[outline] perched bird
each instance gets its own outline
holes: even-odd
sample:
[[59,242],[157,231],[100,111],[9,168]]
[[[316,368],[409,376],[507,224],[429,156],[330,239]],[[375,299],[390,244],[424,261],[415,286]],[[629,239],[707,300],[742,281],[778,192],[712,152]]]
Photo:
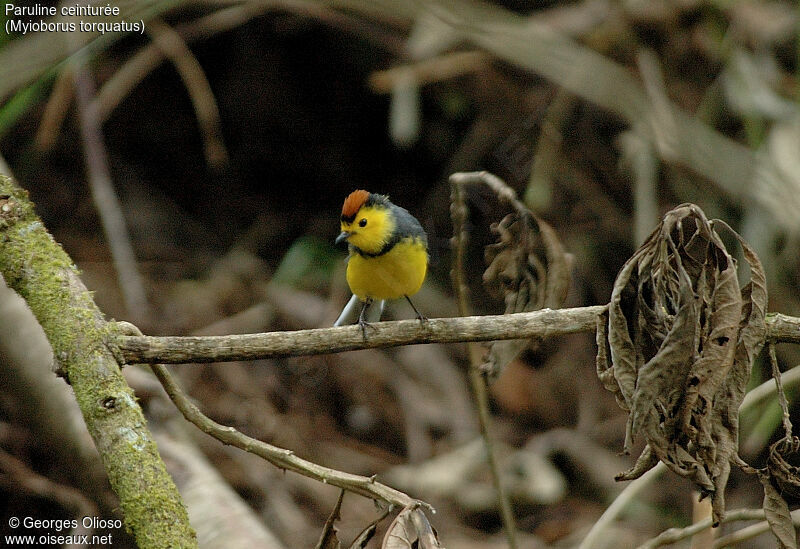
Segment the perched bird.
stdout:
[[366,339],[367,318],[365,313],[374,301],[380,301],[379,313],[383,308],[383,301],[406,298],[422,323],[426,320],[411,301],[410,296],[418,292],[426,276],[428,263],[427,237],[418,220],[405,209],[390,202],[387,196],[368,192],[364,190],[355,190],[344,200],[341,217],[341,232],[335,240],[337,244],[347,241],[349,249],[349,254],[346,277],[353,296],[334,325],[344,324],[356,305],[361,301],[362,305],[358,320]]

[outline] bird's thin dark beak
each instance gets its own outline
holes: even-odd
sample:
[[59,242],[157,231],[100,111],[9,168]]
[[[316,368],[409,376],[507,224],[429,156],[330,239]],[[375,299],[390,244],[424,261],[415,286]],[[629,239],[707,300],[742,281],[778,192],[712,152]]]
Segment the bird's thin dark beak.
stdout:
[[345,241],[350,237],[351,233],[346,231],[343,231],[337,236],[335,240],[335,244],[338,245]]

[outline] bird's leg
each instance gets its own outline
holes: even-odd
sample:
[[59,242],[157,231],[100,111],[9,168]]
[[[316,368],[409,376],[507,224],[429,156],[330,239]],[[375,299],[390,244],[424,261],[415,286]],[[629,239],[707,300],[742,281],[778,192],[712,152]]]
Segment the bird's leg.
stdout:
[[410,299],[408,295],[404,296],[414,310],[421,325],[425,323],[424,322],[428,320],[427,317],[426,317],[419,312]]
[[367,298],[364,302],[359,318],[358,323],[362,330],[363,337],[365,341],[367,340],[366,329],[368,327],[373,329],[377,329],[366,321],[365,315],[369,307],[373,302],[371,298]]

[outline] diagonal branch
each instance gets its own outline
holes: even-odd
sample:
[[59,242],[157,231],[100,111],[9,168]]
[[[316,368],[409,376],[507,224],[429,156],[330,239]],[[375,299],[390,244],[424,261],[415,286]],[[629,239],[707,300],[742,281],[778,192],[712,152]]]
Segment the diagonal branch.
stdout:
[[164,365],[152,363],[151,368],[173,402],[186,419],[204,432],[226,444],[233,446],[263,458],[279,468],[291,471],[324,483],[370,498],[383,501],[398,506],[417,505],[424,504],[400,491],[378,482],[374,478],[348,473],[325,467],[298,457],[292,451],[277,447],[250,437],[231,427],[217,423],[205,415],[193,404],[182,390]]
[[26,193],[5,176],[0,176],[0,273],[10,288],[24,298],[48,337],[59,371],[71,385],[89,432],[101,457],[112,487],[119,498],[126,525],[140,548],[171,547],[196,547],[197,543],[184,506],[173,480],[167,473],[140,407],[121,373],[116,357],[107,344],[107,324],[88,291],[79,278],[77,269],[63,250],[52,238],[36,215]]
[[[185,419],[207,434],[222,442],[258,456],[276,466],[366,497],[402,507],[410,505],[428,505],[423,502],[415,499],[400,491],[378,482],[374,478],[352,474],[325,467],[298,457],[290,450],[280,448],[248,436],[232,427],[219,424],[204,414],[189,398],[180,387],[164,364],[152,364],[151,368],[168,395]],[[136,326],[126,322],[120,322],[117,326],[120,331],[134,334],[141,333]]]

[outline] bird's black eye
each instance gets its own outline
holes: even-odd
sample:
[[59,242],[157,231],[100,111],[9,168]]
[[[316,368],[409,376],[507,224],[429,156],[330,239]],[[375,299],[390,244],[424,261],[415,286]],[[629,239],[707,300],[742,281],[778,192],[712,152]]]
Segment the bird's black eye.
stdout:
[[367,225],[367,220],[366,218],[362,218],[359,222],[359,226],[363,228],[364,227]]

